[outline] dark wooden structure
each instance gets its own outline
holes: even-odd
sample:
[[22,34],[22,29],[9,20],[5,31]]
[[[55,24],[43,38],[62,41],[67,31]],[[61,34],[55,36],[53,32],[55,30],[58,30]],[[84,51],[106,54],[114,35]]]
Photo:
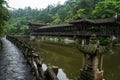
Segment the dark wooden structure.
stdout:
[[[30,35],[32,32],[32,35],[37,36],[37,35],[40,36],[45,36],[43,35],[50,36],[65,36],[69,37],[67,36],[74,37],[72,36],[85,37],[89,36],[93,33],[94,33],[98,36],[110,36],[114,35],[115,36],[120,40],[120,22],[116,21],[118,20],[114,18],[100,19],[95,20],[83,18],[80,18],[78,19],[66,24],[55,25],[49,26],[43,26],[40,24],[29,24],[30,28]],[[32,27],[36,25],[40,27]]]
[[28,22],[29,27],[29,31],[30,35],[33,35],[33,32],[38,29],[38,28],[46,25],[47,24],[45,24],[41,22],[37,23],[39,22]]
[[108,18],[106,19],[99,19],[95,20],[87,19],[81,19],[70,22],[72,24],[74,24],[74,26],[77,26],[78,33],[76,34],[91,35],[93,33],[95,33],[97,35],[107,36],[112,35],[118,35],[120,32],[120,23],[116,21],[118,20],[114,18]]
[[36,30],[34,30],[34,35],[38,35],[43,36],[41,35],[54,36],[59,36],[57,35],[62,36],[72,36],[73,34],[73,29],[70,29],[74,27],[73,26],[72,24],[61,24],[59,25],[45,26],[40,27]]

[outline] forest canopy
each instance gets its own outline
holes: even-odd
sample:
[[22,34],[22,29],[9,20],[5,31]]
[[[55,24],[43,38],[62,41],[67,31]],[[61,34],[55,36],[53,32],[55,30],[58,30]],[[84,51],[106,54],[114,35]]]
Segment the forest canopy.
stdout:
[[3,35],[3,34],[5,27],[4,27],[9,18],[9,12],[7,8],[7,4],[5,0],[1,0],[0,3],[0,36]]
[[28,30],[27,22],[31,21],[34,22],[42,22],[47,24],[48,25],[59,24],[69,22],[77,18],[77,17],[90,18],[94,19],[103,18],[108,18],[112,17],[117,16],[119,20],[120,14],[120,1],[118,0],[68,0],[62,5],[58,3],[57,5],[50,5],[46,8],[42,9],[33,9],[29,7],[27,7],[23,9],[18,9],[10,10],[10,12],[12,16],[8,23],[6,27],[8,27],[7,28],[6,32],[14,34],[27,34],[27,28]]

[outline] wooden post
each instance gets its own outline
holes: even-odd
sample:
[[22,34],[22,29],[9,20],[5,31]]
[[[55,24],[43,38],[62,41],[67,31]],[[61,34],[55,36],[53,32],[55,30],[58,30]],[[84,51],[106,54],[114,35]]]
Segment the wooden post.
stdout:
[[50,66],[49,66],[45,72],[46,80],[58,80],[58,79],[55,73]]

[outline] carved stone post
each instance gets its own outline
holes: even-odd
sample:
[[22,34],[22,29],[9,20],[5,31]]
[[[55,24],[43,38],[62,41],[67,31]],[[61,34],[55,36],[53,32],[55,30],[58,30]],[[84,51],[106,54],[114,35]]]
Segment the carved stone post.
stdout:
[[83,61],[83,69],[86,69],[87,65],[87,54],[84,54]]
[[103,59],[103,55],[100,55],[99,58],[99,66],[98,67],[101,72],[102,69]]
[[105,53],[107,51],[108,47],[102,46],[99,45],[99,41],[96,36],[97,35],[93,34],[90,39],[89,44],[85,45],[80,45],[80,43],[78,47],[81,52],[83,52],[84,55],[83,58],[84,56],[83,61],[83,69],[82,67],[80,75],[79,80],[103,80],[103,72],[102,67],[103,57],[103,53]]

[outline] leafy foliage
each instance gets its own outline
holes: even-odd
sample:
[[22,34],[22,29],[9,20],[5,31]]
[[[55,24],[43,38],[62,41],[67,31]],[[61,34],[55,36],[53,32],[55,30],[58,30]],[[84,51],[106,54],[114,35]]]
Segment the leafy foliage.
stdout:
[[109,44],[109,40],[111,40],[109,38],[99,37],[99,40],[101,45],[105,45]]
[[1,0],[0,3],[0,36],[3,34],[4,28],[6,21],[8,21],[9,17],[9,13],[7,8],[5,7],[7,7],[7,3],[3,0]]
[[24,33],[28,28],[28,26],[25,27],[26,24],[27,26],[27,22],[30,21],[37,22],[41,22],[45,23],[49,25],[57,24],[69,22],[79,17],[88,18],[93,18],[91,19],[96,18],[94,19],[99,18],[108,18],[113,17],[117,14],[119,20],[120,14],[120,1],[118,0],[68,0],[62,5],[58,3],[57,5],[50,5],[46,8],[42,9],[32,9],[29,7],[27,7],[23,9],[12,10],[9,12],[13,15],[12,16],[8,24],[6,32],[7,31],[8,33],[19,34],[24,34]]
[[104,0],[106,1],[99,2],[96,6],[92,13],[92,16],[95,18],[106,18],[115,17],[113,16],[118,15],[119,18],[120,14],[120,1],[110,0]]

